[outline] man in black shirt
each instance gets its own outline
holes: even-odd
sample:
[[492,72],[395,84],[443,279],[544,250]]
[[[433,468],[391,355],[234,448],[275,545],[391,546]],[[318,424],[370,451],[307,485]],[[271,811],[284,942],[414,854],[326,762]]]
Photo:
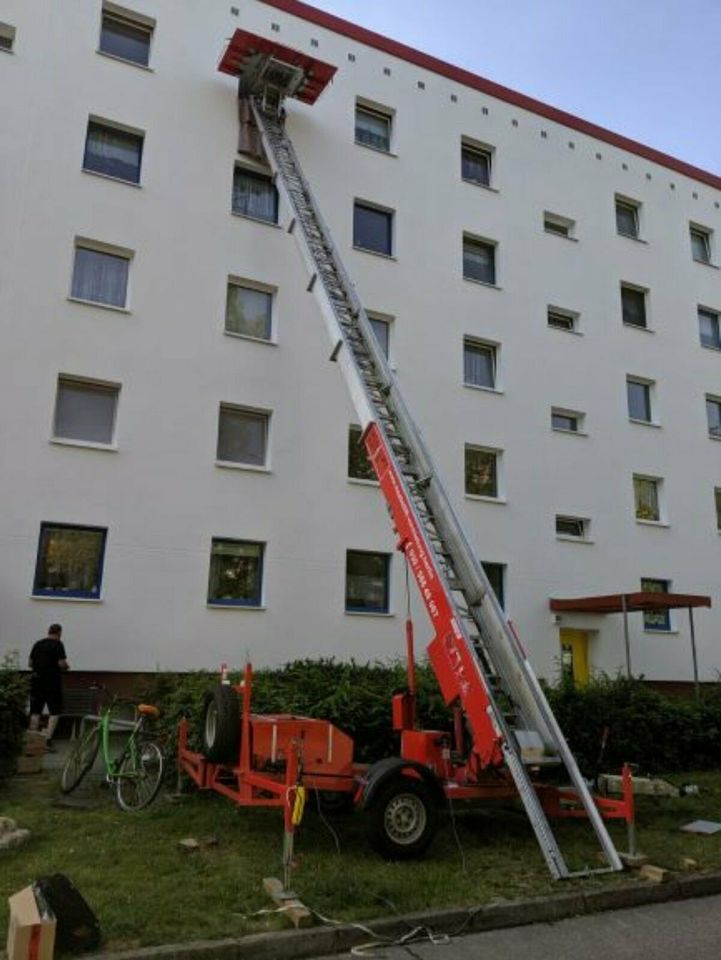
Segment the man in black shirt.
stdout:
[[39,726],[40,716],[47,703],[49,717],[46,732],[48,747],[52,749],[51,742],[62,708],[62,672],[70,669],[61,637],[63,628],[58,624],[52,624],[48,629],[47,636],[35,643],[30,654],[29,665],[32,671],[30,690],[30,730],[37,730]]

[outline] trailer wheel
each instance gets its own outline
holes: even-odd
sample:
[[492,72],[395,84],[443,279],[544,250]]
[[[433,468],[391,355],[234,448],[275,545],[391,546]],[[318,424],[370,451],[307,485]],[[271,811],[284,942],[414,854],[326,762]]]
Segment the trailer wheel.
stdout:
[[370,845],[387,860],[404,860],[418,858],[423,854],[435,836],[438,820],[438,812],[431,792],[423,780],[402,776],[393,778],[380,789],[367,813],[367,835]]
[[205,757],[214,762],[222,762],[233,759],[237,761],[240,739],[240,712],[238,696],[235,690],[228,685],[218,684],[204,696],[202,740],[202,752]]

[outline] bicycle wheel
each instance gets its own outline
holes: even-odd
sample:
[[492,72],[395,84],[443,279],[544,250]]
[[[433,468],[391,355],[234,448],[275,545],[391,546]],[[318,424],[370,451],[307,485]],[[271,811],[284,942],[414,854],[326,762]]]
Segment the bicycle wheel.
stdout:
[[98,752],[100,743],[100,725],[95,725],[78,741],[66,761],[61,774],[60,787],[62,793],[67,794],[73,791],[80,783],[92,767]]
[[119,807],[126,811],[137,811],[149,805],[155,798],[161,786],[164,769],[164,759],[162,751],[155,741],[132,742],[119,767],[116,782],[116,800]]

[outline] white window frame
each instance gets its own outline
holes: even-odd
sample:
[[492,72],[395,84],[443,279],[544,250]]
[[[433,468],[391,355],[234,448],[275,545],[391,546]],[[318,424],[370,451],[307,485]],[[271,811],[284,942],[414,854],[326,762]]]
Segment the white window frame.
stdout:
[[[506,504],[505,483],[503,457],[504,452],[502,449],[484,445],[471,443],[464,443],[463,473],[463,487],[465,499],[483,502]],[[466,484],[466,456],[468,451],[478,451],[491,454],[495,457],[496,496],[468,492]]]
[[[462,277],[465,281],[477,284],[494,289],[500,289],[499,280],[499,258],[498,254],[499,246],[498,242],[488,237],[473,234],[467,231],[463,231],[462,236]],[[493,249],[493,280],[484,280],[476,278],[465,273],[465,248],[466,242],[472,245],[478,246],[482,245]]]
[[[620,281],[619,291],[622,325],[627,328],[649,332],[653,332],[650,311],[650,289],[640,285],[625,281]],[[623,312],[623,290],[639,293],[643,295],[645,325],[640,325],[628,322],[624,319]]]
[[[384,155],[394,156],[395,124],[395,111],[388,106],[360,97],[356,97],[353,119],[354,123],[354,143]],[[386,148],[367,143],[357,137],[357,117],[359,110],[388,122],[388,144]]]
[[[590,534],[590,528],[591,522],[589,518],[565,513],[555,515],[555,535],[557,540],[579,543],[591,543]],[[558,527],[559,521],[566,521],[580,524],[581,532],[578,536],[569,533],[559,532]]]
[[[629,422],[647,426],[660,426],[657,413],[656,381],[648,378],[631,374],[627,374],[626,379],[627,401],[627,411]],[[632,383],[646,387],[648,391],[649,411],[651,417],[647,420],[639,419],[631,416],[630,406],[628,402],[628,383]]]
[[[478,141],[466,136],[461,136],[461,181],[480,188],[494,190],[495,175],[496,153],[495,147],[490,144],[484,142]],[[466,177],[463,176],[463,152],[465,151],[486,157],[488,168],[488,182],[484,183],[483,181]]]
[[[387,329],[388,347],[386,359],[391,369],[395,370],[393,358],[395,317],[391,315],[379,311],[367,310],[366,314],[369,320],[385,324]],[[376,343],[378,341],[376,336]]]
[[[397,260],[397,219],[395,210],[379,203],[355,196],[353,200],[352,215],[352,250],[392,260]],[[355,215],[357,207],[388,215],[390,224],[390,251],[386,252],[358,245],[355,241]]]
[[[585,425],[585,412],[563,407],[551,406],[551,431],[565,435],[580,436],[587,436]],[[554,425],[553,420],[554,416],[563,417],[575,420],[577,426],[576,430],[566,428]]]
[[[692,258],[693,262],[708,266],[714,266],[714,231],[710,228],[691,221],[689,224],[689,241],[691,245]],[[694,235],[703,239],[706,255],[703,259],[695,256],[693,248],[693,239]]]
[[[716,309],[699,304],[697,307],[697,319],[699,330],[699,341],[701,346],[705,349],[721,351],[721,312]],[[716,344],[708,344],[704,343],[701,334],[701,314],[703,313],[710,317],[714,317],[716,322],[716,329],[718,340]]]
[[710,439],[714,440],[721,441],[721,427],[718,434],[713,432],[712,431],[708,416],[708,404],[714,404],[719,408],[719,412],[721,415],[721,396],[712,394],[705,394],[705,406],[706,412],[707,432]]
[[[151,17],[115,3],[110,0],[103,0],[101,10],[96,53],[122,63],[126,63],[143,70],[152,71],[151,65],[157,20]],[[106,16],[117,21],[124,21],[140,30],[148,33],[148,63],[146,64],[101,49],[103,18]]]
[[6,45],[0,45],[0,52],[11,54],[15,52],[14,48],[17,33],[17,29],[14,25],[0,21],[0,38],[8,44]]
[[[640,241],[642,240],[642,204],[638,201],[626,196],[615,194],[614,199],[614,213],[617,235],[630,239]],[[633,212],[635,224],[635,233],[630,233],[619,229],[617,213],[619,207],[623,207]]]
[[[74,240],[70,276],[70,289],[67,299],[72,302],[89,305],[101,309],[110,310],[127,314],[131,312],[130,302],[132,275],[132,264],[136,253],[128,248],[114,245],[84,237],[76,236]],[[104,253],[116,257],[128,260],[127,279],[125,294],[125,301],[123,306],[74,296],[72,292],[76,253],[77,249],[85,249],[99,253]]]
[[[256,343],[277,345],[278,341],[277,299],[278,287],[273,285],[250,279],[250,278],[229,274],[226,281],[225,291],[226,295],[223,323],[223,330],[225,335],[233,338],[251,341]],[[255,337],[251,335],[233,331],[227,329],[227,292],[229,286],[240,287],[269,295],[271,299],[270,322],[270,338]]]
[[[221,468],[243,470],[252,472],[271,473],[270,453],[271,449],[272,411],[268,409],[229,402],[221,401],[218,408],[217,425],[215,444],[215,465]],[[255,464],[248,462],[232,460],[224,460],[219,457],[220,425],[222,414],[226,411],[233,413],[244,413],[265,418],[265,440],[264,459],[262,464]]]
[[[470,389],[493,393],[503,393],[501,369],[501,343],[469,335],[464,335],[462,339],[463,359],[463,385]],[[483,348],[492,352],[493,377],[492,387],[467,381],[465,377],[465,352],[467,346]]]
[[[72,374],[59,373],[56,382],[50,442],[57,445],[79,447],[104,451],[117,451],[117,432],[118,412],[121,390],[121,383],[80,376]],[[109,442],[86,440],[79,438],[66,437],[57,433],[57,426],[58,406],[61,386],[66,385],[88,388],[89,393],[94,386],[99,391],[114,394],[114,402],[110,434],[111,438]]]
[[[633,510],[636,524],[667,527],[668,525],[665,496],[665,489],[664,478],[647,474],[635,473],[632,476]],[[655,483],[656,487],[656,498],[658,507],[659,519],[642,518],[637,515],[637,510],[635,484],[635,480],[649,481]]]
[[548,210],[544,210],[543,215],[543,226],[544,232],[550,235],[573,241],[577,241],[576,232],[576,220],[560,215]]
[[[142,187],[143,162],[145,151],[145,131],[138,128],[101,117],[92,113],[88,118],[83,154],[82,172],[135,187]],[[131,135],[140,139],[140,152],[138,168],[138,180],[135,181],[94,170],[85,166],[88,139],[91,124]]]

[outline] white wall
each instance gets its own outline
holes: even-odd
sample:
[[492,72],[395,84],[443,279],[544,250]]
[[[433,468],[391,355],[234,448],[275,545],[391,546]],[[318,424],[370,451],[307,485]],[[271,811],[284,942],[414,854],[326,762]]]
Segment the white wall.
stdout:
[[[243,3],[237,19],[225,1],[138,0],[128,5],[157,19],[149,72],[96,53],[101,3],[0,0],[0,20],[17,25],[16,53],[0,56],[0,211],[0,369],[0,492],[0,650],[28,647],[53,619],[64,623],[70,658],[78,668],[131,670],[215,666],[219,661],[273,663],[299,656],[382,657],[402,650],[404,605],[401,557],[393,559],[392,617],[350,616],[343,612],[345,550],[351,548],[393,550],[393,538],[378,490],[345,479],[346,433],[352,413],[293,240],[282,230],[231,215],[230,198],[237,134],[235,81],[215,70],[226,39],[238,25],[337,64],[339,74],[315,106],[289,103],[288,129],[366,307],[394,315],[392,354],[402,386],[482,559],[508,564],[507,605],[541,673],[552,675],[559,645],[547,598],[639,589],[641,576],[671,579],[675,590],[718,595],[719,552],[712,488],[721,485],[721,445],[707,438],[704,394],[721,394],[721,354],[699,346],[696,304],[721,308],[719,271],[690,261],[689,220],[720,230],[719,194],[708,186],[256,2]],[[101,601],[37,600],[31,594],[41,521],[109,527]],[[116,453],[49,443],[58,372],[121,382]],[[265,610],[209,609],[205,603],[212,536],[266,541]],[[75,235],[133,249],[129,315],[68,302]],[[218,404],[223,401],[272,409],[270,474],[221,469],[214,464]],[[146,131],[141,189],[80,172],[89,113]],[[229,273],[277,286],[278,345],[257,344],[224,336],[225,281]],[[690,677],[686,616],[677,615],[678,634],[644,635],[639,618],[632,620],[634,668],[657,680]],[[352,203],[357,196],[396,210],[396,261],[351,250]],[[463,446],[466,442],[502,448],[506,504],[470,501],[463,495]],[[463,334],[500,342],[504,393],[493,394],[462,387]],[[395,110],[394,156],[384,156],[353,143],[353,113],[357,95]],[[460,277],[463,230],[498,241],[499,290],[467,282]],[[634,522],[632,473],[663,476],[670,525],[651,528]],[[460,181],[462,134],[495,146],[494,191]],[[660,429],[628,423],[625,375],[655,379]],[[620,618],[593,619],[592,665],[614,672],[624,661]],[[709,680],[721,666],[721,615],[715,610],[697,613],[700,665]],[[621,325],[619,281],[649,287],[651,334]],[[615,235],[614,193],[643,202],[643,244]],[[558,541],[553,531],[555,513],[591,517],[593,545]],[[588,436],[568,436],[550,431],[551,405],[585,411]],[[546,327],[547,303],[581,311],[580,337]],[[543,233],[544,209],[577,220],[577,243]],[[418,611],[417,638],[430,639],[427,621]]]

